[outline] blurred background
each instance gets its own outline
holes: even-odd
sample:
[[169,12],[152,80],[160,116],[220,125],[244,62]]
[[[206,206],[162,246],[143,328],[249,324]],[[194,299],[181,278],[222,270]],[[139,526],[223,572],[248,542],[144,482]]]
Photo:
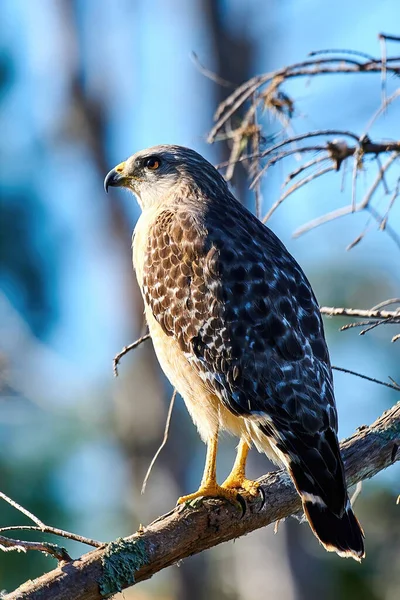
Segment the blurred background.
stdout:
[[[162,437],[171,390],[157,365],[150,341],[122,359],[119,378],[113,378],[113,355],[144,332],[143,309],[131,266],[131,233],[140,212],[133,197],[120,190],[103,191],[103,180],[108,170],[137,150],[162,142],[191,146],[216,164],[227,157],[227,149],[222,143],[210,146],[205,142],[217,104],[230,92],[202,75],[190,57],[193,50],[205,66],[237,85],[254,75],[304,59],[309,51],[325,48],[352,48],[379,56],[378,32],[398,34],[399,8],[397,0],[322,3],[315,0],[166,0],[154,2],[126,0],[2,0],[0,7],[0,183],[1,205],[0,234],[0,490],[33,512],[46,523],[104,541],[127,535],[172,507],[179,495],[198,489],[206,452],[180,398],[176,401],[168,443],[155,466],[144,497],[140,493],[143,477]],[[355,509],[366,532],[367,557],[361,566],[325,552],[306,526],[292,519],[280,525],[277,536],[270,527],[182,562],[123,594],[125,599],[211,599],[248,600],[267,595],[273,599],[332,599],[394,600],[400,597],[400,513],[394,502],[399,492],[400,464],[364,484]],[[348,253],[344,250],[366,225],[367,214],[335,221],[294,241],[292,231],[311,218],[350,202],[351,182],[341,191],[341,174],[323,177],[290,197],[268,222],[307,272],[321,305],[366,308],[399,294],[400,250],[373,222],[364,240]],[[296,133],[319,128],[345,128],[361,133],[382,99],[379,74],[354,77],[340,76],[293,82],[290,92],[297,98]],[[342,320],[324,320],[333,364],[385,379],[400,379],[400,343],[390,344],[393,328],[380,327],[360,338],[357,330],[338,333]],[[335,374],[341,438],[349,435],[358,425],[369,423],[399,399],[396,392],[339,372]],[[26,554],[0,553],[0,589],[12,590],[21,583],[57,566],[54,560],[33,552]],[[371,131],[372,138],[400,138],[399,109],[395,103]],[[266,211],[279,196],[286,168],[274,167],[263,184],[263,207]],[[229,472],[234,458],[235,440],[222,439],[218,470],[220,480]],[[30,522],[0,500],[0,527]],[[258,477],[270,468],[265,457],[252,452],[250,474]],[[233,184],[244,203],[254,206],[240,169]],[[75,558],[89,549],[76,543],[60,540]],[[359,180],[360,195],[377,172],[366,171]],[[389,222],[399,232],[400,207],[394,207]],[[266,136],[273,126],[266,115],[263,125]]]

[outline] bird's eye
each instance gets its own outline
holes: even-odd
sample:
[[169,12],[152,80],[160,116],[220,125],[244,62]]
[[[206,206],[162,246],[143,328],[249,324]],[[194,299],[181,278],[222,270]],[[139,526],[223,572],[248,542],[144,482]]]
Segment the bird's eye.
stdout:
[[152,170],[156,170],[160,167],[161,163],[161,159],[157,156],[152,156],[145,159],[144,164],[145,168]]

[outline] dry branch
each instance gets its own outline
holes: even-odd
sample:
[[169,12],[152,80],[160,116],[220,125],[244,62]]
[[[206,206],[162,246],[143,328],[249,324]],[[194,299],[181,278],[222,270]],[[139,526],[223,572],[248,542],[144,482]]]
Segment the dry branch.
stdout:
[[[376,309],[360,309],[337,307],[321,307],[320,310],[321,314],[328,316],[355,317],[365,318],[372,319],[389,319],[400,318],[400,308],[394,311],[389,311]],[[380,304],[386,304],[387,300],[386,302]]]
[[150,338],[150,334],[147,333],[128,346],[126,346],[114,357],[113,362],[113,371],[115,376],[118,377],[118,366],[121,358],[132,350],[136,349],[140,345],[145,341]]
[[0,550],[4,552],[17,551],[17,552],[38,551],[52,556],[62,563],[67,562],[72,560],[66,550],[66,549],[54,544],[46,542],[36,542],[13,539],[0,535]]
[[[99,547],[104,546],[104,543],[73,533],[46,525],[35,515],[2,492],[0,492],[0,498],[9,504],[18,511],[26,516],[37,525],[33,526],[24,525],[18,526],[8,526],[0,527],[0,534],[11,531],[35,531],[52,534],[59,537],[62,537],[95,547]],[[72,560],[64,548],[52,543],[44,542],[36,542],[14,539],[0,535],[0,551],[6,552],[15,551],[19,552],[38,551],[54,557],[61,562]]]
[[[385,306],[400,303],[400,299],[396,298],[393,299],[385,300],[373,308],[368,310],[338,307],[321,307],[320,312],[326,316],[357,317],[368,320],[353,322],[345,325],[340,328],[341,331],[357,327],[367,327],[359,333],[362,335],[381,325],[390,324],[400,324],[400,307],[394,311],[380,310]],[[400,339],[400,334],[393,336],[391,341],[394,342]]]
[[[380,59],[361,52],[349,50],[325,50],[311,53],[307,60],[252,78],[235,89],[219,106],[214,117],[216,122],[208,137],[210,143],[225,139],[230,145],[230,159],[218,167],[227,167],[226,174],[227,179],[232,179],[237,162],[243,163],[249,174],[251,186],[256,195],[257,216],[260,216],[260,184],[268,169],[278,162],[292,158],[299,160],[311,154],[311,158],[292,169],[283,185],[283,193],[263,217],[265,223],[287,197],[302,187],[352,161],[351,201],[349,205],[315,219],[297,230],[296,236],[338,217],[365,210],[377,221],[381,230],[385,230],[400,248],[400,237],[387,223],[390,212],[400,193],[399,180],[392,190],[386,180],[387,171],[400,155],[400,140],[371,140],[368,133],[372,126],[400,96],[400,86],[388,97],[386,91],[388,75],[398,79],[400,72],[400,56],[387,56],[386,41],[397,41],[397,37],[380,34],[382,53]],[[357,134],[351,131],[329,130],[314,131],[293,135],[292,121],[296,115],[296,102],[283,89],[292,78],[305,77],[312,78],[324,75],[349,74],[355,76],[367,73],[381,74],[382,102],[370,119],[363,133]],[[361,201],[357,201],[357,185],[359,174],[363,169],[367,156],[373,157],[380,168],[377,178]],[[273,137],[280,142],[272,144],[263,137],[258,117],[265,111],[283,126]],[[392,194],[382,217],[372,204],[376,191],[382,188],[385,194]],[[347,247],[348,251],[362,240],[368,227]],[[384,166],[380,165],[380,155],[389,153],[390,157]],[[310,174],[309,170],[328,161],[328,165]],[[315,144],[314,138],[324,138]],[[295,179],[304,172],[302,180]]]
[[[296,513],[300,510],[300,501],[286,472],[278,471],[260,478],[265,496],[265,502],[262,507],[257,500],[251,503],[244,517],[240,519],[237,508],[220,500],[208,500],[195,507],[177,507],[134,535],[112,542],[104,548],[95,550],[32,581],[27,582],[13,592],[4,597],[4,600],[97,600],[109,597],[119,591],[149,578],[161,570],[191,555],[236,538]],[[400,402],[387,411],[369,427],[361,426],[354,435],[342,442],[341,447],[345,463],[348,484],[353,485],[362,480],[368,479],[400,459]],[[364,525],[368,544],[368,523]]]

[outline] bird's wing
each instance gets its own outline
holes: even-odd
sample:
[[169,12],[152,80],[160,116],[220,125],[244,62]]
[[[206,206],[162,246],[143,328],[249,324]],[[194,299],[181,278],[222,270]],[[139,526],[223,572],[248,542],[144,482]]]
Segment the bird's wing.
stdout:
[[[316,495],[316,486],[325,502],[333,495],[337,495],[337,481],[344,479],[336,435],[337,420],[330,363],[319,308],[309,283],[300,267],[275,235],[237,202],[230,202],[223,206],[211,206],[200,218],[192,212],[182,210],[161,212],[150,233],[144,266],[143,291],[147,303],[166,334],[174,337],[190,363],[209,387],[234,414],[259,420],[264,433],[274,439],[277,448],[290,457],[302,490]],[[342,507],[345,498],[342,493],[335,505]]]

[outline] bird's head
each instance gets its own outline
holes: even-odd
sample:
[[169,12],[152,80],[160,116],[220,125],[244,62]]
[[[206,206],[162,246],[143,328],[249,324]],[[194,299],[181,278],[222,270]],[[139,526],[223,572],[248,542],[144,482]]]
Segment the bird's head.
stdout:
[[[107,174],[104,183],[106,193],[109,187],[125,187],[135,194],[143,210],[158,204],[175,192],[184,191],[180,188],[185,186],[191,191],[200,192],[204,195],[213,196],[220,190],[226,192],[227,188],[226,182],[214,167],[198,153],[188,148],[170,145],[160,145],[138,152],[118,165]],[[187,189],[185,195],[189,194]]]

